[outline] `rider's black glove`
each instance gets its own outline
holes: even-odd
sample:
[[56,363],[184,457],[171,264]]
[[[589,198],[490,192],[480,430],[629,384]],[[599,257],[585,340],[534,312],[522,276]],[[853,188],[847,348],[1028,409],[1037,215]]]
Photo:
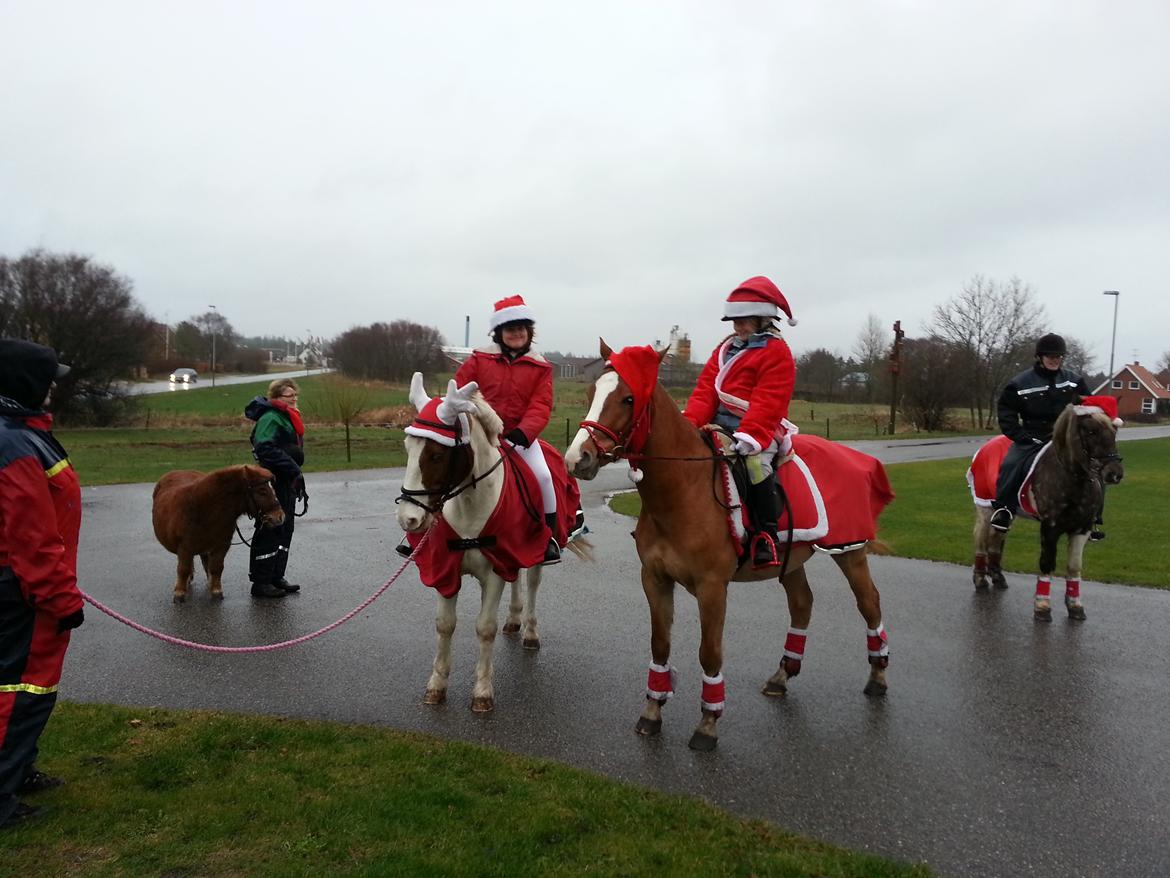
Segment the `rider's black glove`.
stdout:
[[518,428],[514,428],[506,433],[504,438],[509,441],[514,445],[521,447],[527,447],[531,444],[531,440],[527,437],[525,433]]
[[73,613],[58,620],[58,633],[62,633],[68,630],[74,629],[82,625],[84,621],[84,613],[82,608],[80,608]]

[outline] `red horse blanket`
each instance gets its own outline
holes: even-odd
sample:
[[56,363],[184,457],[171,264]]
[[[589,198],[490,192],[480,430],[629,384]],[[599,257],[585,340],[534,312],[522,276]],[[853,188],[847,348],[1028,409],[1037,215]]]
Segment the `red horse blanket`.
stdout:
[[[504,477],[501,495],[481,534],[471,539],[462,539],[441,516],[437,516],[422,551],[412,554],[423,583],[448,598],[458,593],[461,583],[463,553],[475,547],[491,562],[494,571],[509,583],[515,581],[521,569],[539,565],[551,534],[542,512],[539,484],[529,468],[512,448],[502,444],[501,449],[505,456]],[[566,544],[579,507],[580,493],[577,481],[569,476],[560,453],[543,440],[538,440],[552,475],[557,498],[556,540],[562,547]],[[411,547],[416,548],[423,538],[422,533],[406,535]]]
[[[991,506],[997,494],[996,488],[999,470],[1003,460],[1012,444],[1012,440],[1005,436],[1001,435],[986,441],[976,452],[967,473],[967,479],[975,504],[981,506]],[[1017,499],[1020,513],[1027,517],[1037,518],[1037,514],[1032,500],[1031,487],[1036,465],[1052,444],[1048,442],[1033,460],[1028,473],[1020,489]]]

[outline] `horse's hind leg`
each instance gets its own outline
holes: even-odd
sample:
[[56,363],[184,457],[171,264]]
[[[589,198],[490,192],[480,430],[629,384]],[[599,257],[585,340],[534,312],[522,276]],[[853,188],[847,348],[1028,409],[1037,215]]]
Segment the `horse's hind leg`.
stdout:
[[991,506],[975,505],[976,514],[973,531],[974,553],[974,564],[972,576],[974,586],[977,591],[985,591],[989,589],[990,583],[988,576],[988,536]]
[[503,579],[494,573],[489,573],[481,584],[482,599],[480,611],[476,620],[476,632],[479,645],[479,654],[475,674],[476,678],[472,694],[472,710],[479,713],[489,712],[494,709],[493,672],[493,649],[498,627],[498,612],[504,584]]
[[695,592],[699,607],[701,633],[699,655],[703,673],[701,709],[701,719],[688,744],[691,749],[702,751],[710,751],[716,748],[717,740],[716,723],[723,713],[725,700],[725,687],[722,672],[722,640],[726,613],[727,581],[708,579],[696,583]]
[[542,579],[543,567],[538,566],[528,569],[525,573],[525,594],[522,643],[523,649],[534,650],[540,650],[540,639],[537,625],[536,608],[536,596]]
[[789,610],[790,622],[785,641],[783,654],[777,671],[765,683],[761,691],[766,695],[778,697],[787,695],[787,681],[799,674],[802,664],[813,605],[813,597],[804,568],[802,565],[787,572],[782,582],[786,595]]
[[887,690],[886,671],[888,664],[888,640],[882,620],[880,601],[880,595],[872,578],[865,549],[861,548],[832,556],[845,575],[854,594],[857,606],[866,623],[868,659],[870,666],[869,678],[863,691],[867,696],[884,696]]
[[1070,619],[1076,621],[1084,621],[1087,617],[1080,597],[1080,583],[1082,571],[1083,550],[1088,540],[1088,534],[1070,534],[1068,538],[1068,548],[1065,605]]
[[651,628],[651,662],[649,667],[645,706],[634,728],[638,735],[649,736],[657,735],[661,732],[663,706],[673,694],[675,673],[669,663],[671,647],[671,636],[674,614],[674,581],[651,575],[644,566],[641,574],[643,589],[649,605]]
[[185,602],[188,592],[188,587],[193,576],[194,562],[193,555],[179,550],[177,554],[177,575],[176,582],[173,592],[173,601],[176,603]]
[[1050,596],[1051,576],[1055,568],[1056,551],[1060,535],[1054,525],[1041,521],[1041,549],[1039,559],[1039,571],[1034,594],[1034,620],[1041,622],[1052,622]]
[[502,629],[502,633],[507,636],[513,636],[519,633],[521,628],[524,605],[523,593],[521,589],[521,578],[519,577],[510,584],[510,599],[508,607],[508,614]]
[[436,618],[435,622],[437,647],[432,670],[423,699],[423,704],[436,705],[445,703],[451,667],[451,643],[456,623],[456,595],[449,599],[437,594]]

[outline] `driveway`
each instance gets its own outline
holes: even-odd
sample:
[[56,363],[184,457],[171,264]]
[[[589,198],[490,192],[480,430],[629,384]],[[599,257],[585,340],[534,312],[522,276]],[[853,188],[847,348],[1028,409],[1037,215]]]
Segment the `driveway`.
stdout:
[[[532,655],[501,636],[495,654],[496,711],[484,717],[469,711],[478,589],[468,587],[459,608],[449,703],[437,709],[420,704],[434,650],[434,598],[409,568],[385,596],[345,626],[298,648],[260,654],[218,655],[178,648],[142,635],[89,608],[67,660],[62,696],[79,701],[216,709],[385,725],[551,758],[632,783],[705,798],[726,809],[847,847],[904,860],[923,860],[947,876],[1170,875],[1170,685],[1170,593],[1085,582],[1087,623],[1031,621],[1031,577],[1010,576],[1007,592],[976,595],[964,567],[894,558],[872,558],[892,645],[889,697],[872,701],[861,694],[867,672],[863,623],[833,562],[817,556],[808,568],[817,599],[803,671],[786,700],[765,699],[758,688],[778,664],[788,619],[782,590],[775,584],[733,584],[726,629],[727,708],[716,753],[696,754],[685,745],[699,714],[698,623],[693,600],[679,593],[673,660],[681,679],[658,740],[635,736],[649,654],[647,616],[629,522],[601,504],[605,491],[630,486],[621,469],[583,486],[592,539],[600,550],[594,564],[573,558],[547,571],[538,602],[543,649]],[[186,605],[171,604],[175,560],[155,543],[150,526],[150,485],[86,488],[81,554],[82,587],[98,599],[151,627],[189,639],[226,645],[273,643],[317,630],[359,604],[399,567],[394,505],[402,470],[310,475],[311,513],[299,522],[289,571],[303,592],[275,603],[248,598],[246,548],[228,554],[223,603],[210,602],[201,580]],[[897,444],[900,454],[940,454],[938,447]],[[954,447],[959,475],[967,448]]]

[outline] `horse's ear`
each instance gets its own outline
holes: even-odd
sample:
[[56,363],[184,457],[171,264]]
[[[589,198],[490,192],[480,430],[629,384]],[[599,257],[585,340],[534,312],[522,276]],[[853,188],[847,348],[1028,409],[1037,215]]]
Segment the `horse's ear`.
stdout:
[[669,346],[668,346],[657,352],[659,363],[663,361],[669,352]]
[[416,410],[421,411],[430,400],[425,391],[423,384],[423,377],[421,372],[415,372],[412,376],[410,388],[409,400]]
[[609,345],[605,341],[603,338],[599,338],[600,344],[600,355],[603,360],[608,360],[613,352]]

